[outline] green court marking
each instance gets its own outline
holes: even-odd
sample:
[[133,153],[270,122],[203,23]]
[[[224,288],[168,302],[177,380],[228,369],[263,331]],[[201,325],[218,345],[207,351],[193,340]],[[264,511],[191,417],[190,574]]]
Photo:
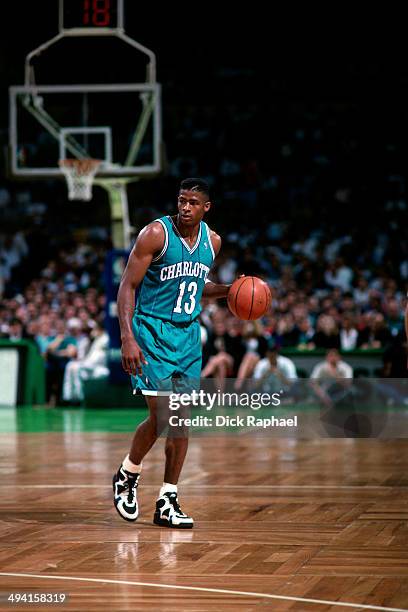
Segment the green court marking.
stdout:
[[17,408],[0,407],[0,433],[13,433],[17,432],[32,433],[55,432],[110,432],[114,433],[127,432],[133,432],[138,424],[146,418],[148,413],[147,408],[90,409],[86,408],[52,408],[21,406]]

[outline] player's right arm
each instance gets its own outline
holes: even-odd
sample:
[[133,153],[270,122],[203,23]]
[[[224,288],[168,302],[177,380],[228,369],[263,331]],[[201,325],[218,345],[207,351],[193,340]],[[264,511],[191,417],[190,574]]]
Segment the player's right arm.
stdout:
[[141,231],[131,252],[119,286],[117,299],[118,315],[120,327],[122,348],[122,365],[125,371],[130,374],[142,373],[142,364],[147,363],[141,349],[135,339],[132,327],[132,321],[135,305],[135,291],[142,281],[154,256],[162,250],[165,241],[163,226],[158,222],[153,222]]

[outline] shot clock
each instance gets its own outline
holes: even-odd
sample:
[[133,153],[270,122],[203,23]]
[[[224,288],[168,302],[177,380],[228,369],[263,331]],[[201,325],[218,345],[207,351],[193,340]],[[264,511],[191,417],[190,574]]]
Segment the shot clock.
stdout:
[[93,33],[97,34],[100,31],[117,30],[123,28],[123,0],[60,0],[62,7],[60,14],[60,29],[65,33],[73,32],[78,33],[83,29],[88,34]]

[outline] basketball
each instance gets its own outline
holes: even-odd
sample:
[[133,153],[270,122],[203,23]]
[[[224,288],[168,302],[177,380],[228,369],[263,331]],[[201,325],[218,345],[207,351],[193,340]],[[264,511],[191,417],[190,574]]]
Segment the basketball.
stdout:
[[267,284],[259,278],[251,276],[245,276],[234,281],[229,290],[227,298],[228,306],[231,312],[237,317],[244,320],[256,320],[263,316],[269,308],[271,303],[271,293]]

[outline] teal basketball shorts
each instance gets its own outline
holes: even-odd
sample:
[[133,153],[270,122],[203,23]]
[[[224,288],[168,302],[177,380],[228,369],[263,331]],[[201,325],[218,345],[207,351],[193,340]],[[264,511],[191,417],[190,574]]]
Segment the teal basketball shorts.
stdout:
[[156,318],[146,314],[136,313],[133,318],[133,332],[136,340],[144,354],[147,364],[142,364],[142,375],[131,376],[134,392],[139,390],[145,395],[167,395],[171,392],[186,392],[199,387],[202,362],[201,333],[198,319],[186,324],[174,323]]

